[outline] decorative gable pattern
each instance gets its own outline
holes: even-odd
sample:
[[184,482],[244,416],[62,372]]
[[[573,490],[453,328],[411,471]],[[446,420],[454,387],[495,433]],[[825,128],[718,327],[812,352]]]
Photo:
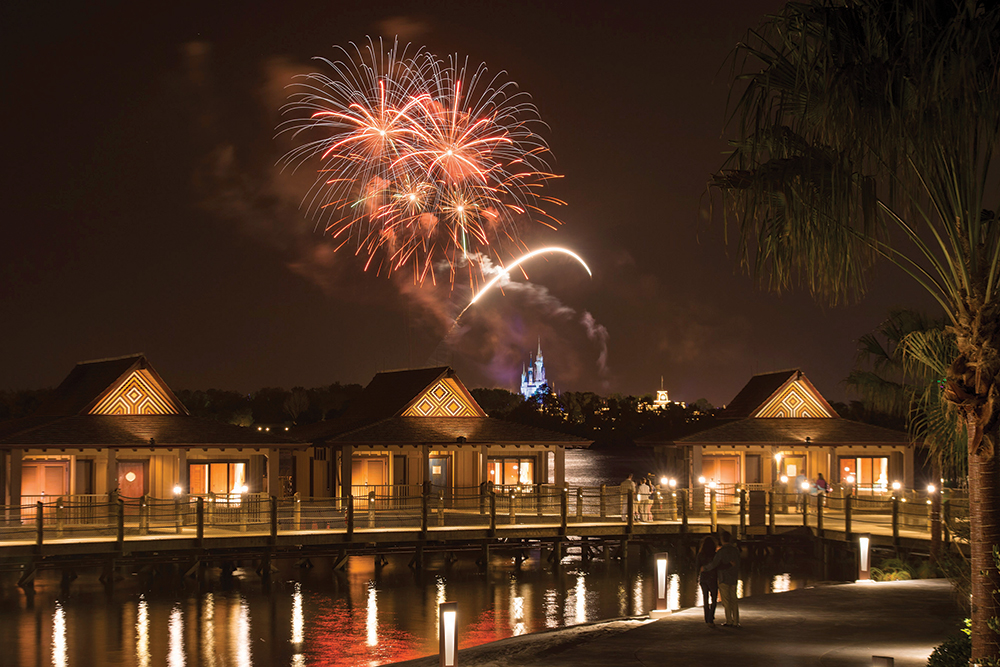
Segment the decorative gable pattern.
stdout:
[[784,387],[781,391],[762,406],[752,417],[758,418],[833,418],[837,416],[828,409],[824,400],[800,380],[795,380]]
[[439,380],[422,393],[402,414],[403,417],[485,417],[486,415],[464,390],[456,380],[451,378],[444,378]]
[[89,413],[99,415],[160,415],[179,414],[171,399],[169,390],[159,384],[150,372],[144,369],[134,370],[117,388],[111,390]]

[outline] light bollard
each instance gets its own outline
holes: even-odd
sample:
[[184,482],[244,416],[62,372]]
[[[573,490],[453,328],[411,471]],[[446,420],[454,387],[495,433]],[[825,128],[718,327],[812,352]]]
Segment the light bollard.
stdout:
[[858,582],[870,581],[870,568],[871,566],[870,557],[871,535],[866,533],[858,535],[859,545],[858,568]]
[[650,612],[649,616],[653,619],[662,618],[670,614],[667,606],[668,554],[664,552],[655,553],[655,584],[656,596],[655,609]]
[[458,647],[457,628],[457,602],[446,602],[439,604],[439,651],[441,667],[454,667],[458,665],[457,656]]

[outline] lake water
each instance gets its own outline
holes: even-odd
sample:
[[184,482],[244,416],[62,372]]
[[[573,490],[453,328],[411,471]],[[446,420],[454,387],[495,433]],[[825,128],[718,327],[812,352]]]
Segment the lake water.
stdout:
[[[508,554],[495,553],[486,572],[480,571],[470,553],[449,564],[441,555],[431,555],[420,573],[407,568],[408,555],[389,556],[387,565],[377,569],[371,557],[351,557],[345,572],[334,572],[329,559],[314,559],[311,569],[283,560],[267,591],[249,565],[225,579],[214,569],[202,589],[193,580],[166,573],[129,573],[107,594],[94,571],[85,571],[65,589],[56,572],[44,572],[37,578],[34,596],[26,596],[10,574],[0,579],[0,665],[32,666],[107,665],[127,667],[244,667],[277,665],[321,667],[379,665],[437,653],[437,604],[446,601],[458,601],[460,648],[508,637],[597,620],[646,614],[654,603],[652,563],[641,561],[635,548],[628,564],[596,560],[584,565],[578,558],[566,557],[557,572],[541,564],[537,550],[519,568]],[[616,483],[630,471],[646,473],[644,460],[625,462],[603,455],[571,453],[567,458],[567,476],[572,484]],[[779,563],[745,564],[740,590],[744,596],[798,588],[809,580],[806,571],[789,572]],[[702,604],[691,564],[672,563],[667,602],[672,609]]]

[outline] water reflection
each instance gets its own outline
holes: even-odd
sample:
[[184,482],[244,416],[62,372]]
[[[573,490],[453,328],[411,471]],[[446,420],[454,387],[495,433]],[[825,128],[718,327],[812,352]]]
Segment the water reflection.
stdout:
[[52,660],[54,667],[65,667],[68,665],[66,637],[65,610],[60,602],[56,602],[53,617],[52,642]]
[[144,597],[140,596],[137,608],[135,628],[136,626],[136,662],[139,667],[148,667],[151,659],[149,648],[149,633],[148,604]]
[[[224,582],[209,575],[203,589],[193,591],[188,579],[157,587],[136,577],[127,578],[108,596],[93,573],[76,579],[69,597],[60,592],[58,575],[37,580],[34,609],[21,604],[0,604],[0,642],[20,664],[45,665],[105,664],[116,667],[204,667],[282,665],[296,667],[340,667],[383,664],[437,653],[438,604],[446,600],[459,602],[458,638],[461,647],[599,619],[643,614],[654,607],[656,596],[653,563],[630,562],[626,569],[619,563],[566,561],[556,572],[539,565],[515,567],[509,559],[495,558],[487,572],[481,572],[471,559],[450,564],[430,562],[428,572],[412,572],[404,556],[394,557],[376,572],[369,559],[351,559],[346,572],[336,572],[322,561],[309,571],[285,562],[266,593],[251,570],[241,570]],[[667,608],[673,611],[702,603],[694,565],[678,559],[667,574]],[[748,568],[740,574],[739,596],[797,588],[805,583],[800,575],[779,571],[758,571]]]
[[178,602],[171,612],[169,623],[169,642],[168,667],[184,667],[185,663],[185,659],[183,639],[183,631],[182,614],[180,605]]
[[374,582],[369,582],[368,588],[367,605],[367,621],[366,625],[367,633],[367,644],[375,647],[378,643],[378,616],[377,593]]
[[201,657],[201,664],[207,667],[216,667],[216,661],[215,633],[214,612],[215,600],[212,593],[207,593],[204,597],[204,601],[201,607],[202,648]]
[[252,663],[251,650],[251,637],[250,633],[251,627],[249,606],[246,598],[241,595],[236,612],[233,618],[232,637],[232,651],[235,657],[235,661],[238,667],[251,667]]

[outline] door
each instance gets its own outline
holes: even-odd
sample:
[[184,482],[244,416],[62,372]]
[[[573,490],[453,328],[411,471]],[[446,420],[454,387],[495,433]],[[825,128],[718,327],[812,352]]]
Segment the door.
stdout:
[[127,498],[139,498],[147,493],[145,468],[146,466],[146,461],[118,461],[118,491],[120,496]]
[[48,496],[54,499],[67,494],[69,490],[69,461],[37,461],[35,462],[24,462],[22,469],[22,480],[21,491],[22,497],[30,497],[31,502],[42,500],[42,496]]
[[432,486],[432,492],[443,491],[446,498],[451,498],[451,474],[450,457],[430,457],[429,464],[428,478]]

